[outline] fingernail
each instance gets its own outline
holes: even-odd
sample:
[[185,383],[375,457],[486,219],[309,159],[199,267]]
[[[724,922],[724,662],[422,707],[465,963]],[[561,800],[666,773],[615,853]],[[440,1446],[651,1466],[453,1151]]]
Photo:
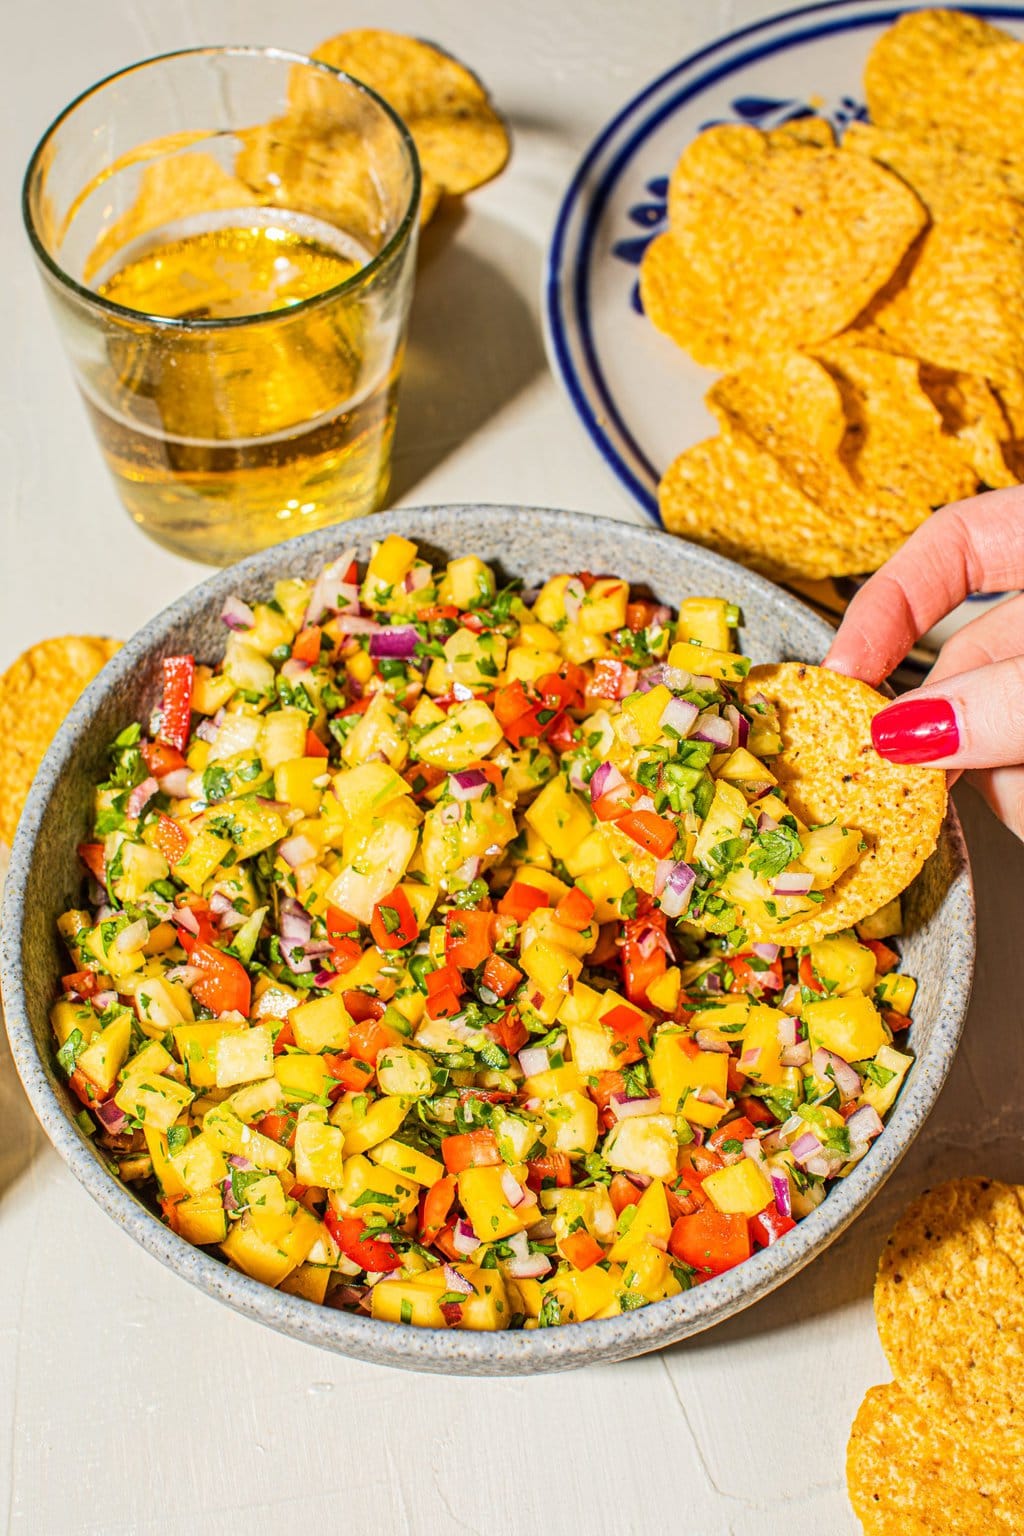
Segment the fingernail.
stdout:
[[872,741],[877,752],[890,761],[902,764],[928,763],[953,755],[959,748],[959,730],[953,706],[945,698],[917,697],[896,702],[873,717],[871,724]]

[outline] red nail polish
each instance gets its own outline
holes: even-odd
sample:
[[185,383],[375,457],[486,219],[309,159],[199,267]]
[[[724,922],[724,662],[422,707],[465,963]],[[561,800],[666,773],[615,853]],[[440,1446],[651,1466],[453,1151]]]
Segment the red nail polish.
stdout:
[[953,707],[946,699],[925,696],[907,699],[896,702],[872,718],[871,727],[873,744],[880,755],[893,762],[903,764],[929,763],[955,754],[959,747],[959,731]]

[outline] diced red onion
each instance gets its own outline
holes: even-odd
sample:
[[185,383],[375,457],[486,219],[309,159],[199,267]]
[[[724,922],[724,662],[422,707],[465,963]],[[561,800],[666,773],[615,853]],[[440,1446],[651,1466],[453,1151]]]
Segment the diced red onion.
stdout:
[[326,612],[336,612],[343,606],[350,606],[350,597],[343,589],[348,588],[347,574],[355,555],[354,546],[325,566],[318,575],[311,593],[304,618],[304,626],[320,623]]
[[139,918],[123,929],[114,939],[114,947],[119,954],[126,955],[135,953],[143,947],[149,938],[149,928],[145,918]]
[[514,1208],[522,1204],[525,1197],[524,1189],[509,1168],[503,1168],[501,1172],[500,1181],[503,1193],[509,1205]]
[[801,990],[798,983],[789,983],[778,1000],[778,1006],[782,1009],[787,1011],[793,1008],[798,1008],[801,1003]]
[[187,964],[171,967],[166,973],[167,980],[180,983],[189,989],[204,973],[201,968]]
[[128,817],[133,819],[141,815],[142,811],[154,795],[158,793],[160,787],[157,780],[153,776],[149,776],[131,789],[125,808]]
[[687,737],[698,719],[700,712],[697,706],[679,697],[673,696],[664,707],[659,722],[661,728],[669,728],[682,738]]
[[642,929],[635,942],[641,958],[648,959],[660,948],[671,961],[675,958],[669,941],[665,933],[657,925],[650,923]]
[[470,1256],[480,1245],[480,1240],[472,1226],[467,1220],[460,1218],[455,1224],[452,1234],[452,1244],[461,1255]]
[[311,936],[312,922],[310,915],[295,898],[287,897],[280,902],[279,917],[279,930],[282,940],[289,945],[304,945],[309,942]]
[[407,660],[412,659],[420,636],[413,625],[391,625],[379,628],[371,636],[369,650],[371,657]]
[[583,795],[589,795],[589,784],[583,775],[584,763],[582,759],[574,756],[569,765],[568,779],[571,788]]
[[694,1038],[700,1050],[707,1052],[721,1054],[730,1054],[731,1048],[728,1039],[712,1028],[702,1028],[697,1030]]
[[777,1032],[778,1043],[783,1047],[789,1047],[794,1046],[801,1042],[802,1037],[800,1020],[792,1016],[786,1016],[778,1021]]
[[735,744],[739,747],[746,747],[749,733],[749,724],[746,718],[736,706],[730,703],[723,708],[723,715],[733,728]]
[[774,963],[780,952],[780,946],[774,943],[760,942],[751,945],[751,952],[770,965]]
[[281,676],[290,682],[298,682],[311,670],[311,663],[296,657],[289,657],[281,667]]
[[653,893],[655,897],[659,897],[669,876],[674,867],[674,862],[670,860],[660,860],[656,862],[653,877]]
[[505,1241],[512,1253],[513,1257],[522,1259],[527,1257],[529,1253],[529,1239],[525,1230],[520,1230],[507,1237]]
[[183,905],[175,909],[172,914],[172,921],[179,927],[184,929],[193,936],[198,937],[200,932],[198,918],[189,906]]
[[454,872],[456,879],[470,885],[478,877],[482,864],[482,859],[474,854],[462,862]]
[[689,906],[690,894],[696,879],[696,872],[684,862],[677,862],[666,880],[664,888],[659,899],[660,908],[668,917],[677,918],[683,915]]
[[772,892],[777,895],[805,895],[811,891],[813,884],[813,876],[810,872],[805,873],[797,871],[785,871],[774,877],[772,884]]
[[706,1085],[694,1090],[694,1095],[699,1101],[717,1108],[726,1108],[726,1100],[714,1090]]
[[743,1154],[761,1167],[765,1167],[766,1159],[761,1140],[755,1136],[742,1140]]
[[770,1181],[773,1189],[776,1207],[783,1216],[792,1217],[792,1204],[790,1182],[787,1174],[771,1169],[769,1175]]
[[811,1047],[809,1041],[803,1040],[792,1045],[783,1047],[780,1053],[780,1065],[784,1067],[802,1067],[810,1061],[811,1053]]
[[450,1264],[444,1264],[443,1271],[448,1290],[466,1295],[474,1294],[474,1288],[470,1281],[465,1277]]
[[791,1146],[791,1150],[794,1160],[804,1166],[808,1160],[820,1154],[822,1150],[822,1143],[811,1131],[804,1131]]
[[92,1106],[93,1112],[102,1125],[105,1131],[113,1135],[121,1134],[127,1123],[127,1116],[112,1098]]
[[719,993],[723,990],[723,984],[721,976],[717,972],[711,971],[707,971],[702,979],[704,991]]
[[542,1279],[550,1272],[552,1265],[546,1255],[540,1252],[533,1252],[523,1258],[515,1257],[505,1262],[504,1267],[505,1273],[514,1279]]
[[757,825],[757,831],[760,832],[777,830],[778,822],[766,812],[762,811],[758,816]]
[[113,989],[108,989],[95,994],[93,1000],[97,1008],[103,1011],[117,1002],[118,998],[117,992]]
[[653,797],[648,794],[643,794],[637,800],[634,807],[635,811],[655,812],[655,803]]
[[602,762],[595,771],[590,781],[590,790],[591,800],[595,801],[606,794],[611,794],[618,790],[624,790],[628,788],[625,779],[615,766],[609,762]]
[[317,855],[316,847],[306,836],[301,834],[285,840],[280,843],[277,850],[279,854],[292,869],[296,868],[315,859]]
[[638,690],[645,693],[660,685],[664,685],[674,692],[682,692],[690,688],[693,680],[692,674],[683,669],[672,667],[663,662],[641,671],[637,683]]
[[236,595],[232,594],[226,599],[221,612],[221,619],[232,631],[245,631],[255,626],[256,618],[253,609]]
[[619,1120],[639,1115],[649,1115],[659,1113],[661,1106],[661,1094],[632,1097],[627,1094],[612,1094],[609,1102],[614,1117]]
[[872,1105],[864,1105],[857,1109],[847,1120],[846,1125],[851,1141],[851,1146],[863,1146],[882,1133],[885,1125]]
[[808,1158],[804,1164],[806,1171],[822,1178],[828,1178],[834,1176],[845,1160],[842,1154],[833,1154],[823,1149],[819,1155]]
[[447,787],[449,792],[456,801],[465,802],[476,800],[482,796],[489,782],[485,773],[478,769],[468,769],[449,773]]
[[699,714],[691,734],[692,739],[709,743],[722,750],[726,750],[734,746],[735,742],[733,725],[710,709]]
[[578,577],[573,576],[567,581],[563,595],[563,601],[566,617],[570,623],[575,623],[578,618],[581,606],[585,596],[585,588]]
[[335,617],[335,622],[339,630],[349,636],[366,634],[373,635],[377,633],[381,627],[377,621],[348,612],[341,612]]
[[530,1047],[522,1049],[518,1054],[518,1061],[526,1077],[532,1077],[548,1070],[550,1065],[548,1051],[542,1047]]
[[830,1073],[837,1086],[841,1102],[846,1103],[858,1097],[862,1089],[862,1080],[854,1068],[840,1056],[819,1046],[813,1053],[811,1060],[812,1067],[817,1076],[824,1079],[829,1077]]
[[210,745],[214,743],[217,736],[218,728],[212,719],[205,718],[197,725],[195,734],[201,740]]
[[415,564],[406,575],[403,582],[404,590],[409,593],[421,590],[430,583],[432,576],[431,568],[425,564]]
[[192,776],[191,770],[186,767],[173,770],[161,777],[158,782],[160,791],[172,799],[184,799],[190,794],[189,783]]

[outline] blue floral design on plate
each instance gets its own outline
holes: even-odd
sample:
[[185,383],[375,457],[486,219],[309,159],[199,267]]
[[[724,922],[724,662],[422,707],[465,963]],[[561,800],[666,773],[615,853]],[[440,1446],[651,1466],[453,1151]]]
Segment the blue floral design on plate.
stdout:
[[[711,120],[701,125],[701,130],[725,123],[747,124],[767,131],[807,117],[818,116],[827,119],[839,138],[850,122],[867,120],[867,108],[853,97],[844,95],[830,108],[790,98],[779,98],[747,95],[734,98],[730,105],[731,116]],[[611,248],[614,258],[638,268],[648,245],[666,225],[669,176],[654,177],[644,184],[646,197],[628,210],[628,219],[641,233],[629,235],[615,242]],[[642,315],[643,311],[638,282],[631,288],[630,305],[636,313]]]

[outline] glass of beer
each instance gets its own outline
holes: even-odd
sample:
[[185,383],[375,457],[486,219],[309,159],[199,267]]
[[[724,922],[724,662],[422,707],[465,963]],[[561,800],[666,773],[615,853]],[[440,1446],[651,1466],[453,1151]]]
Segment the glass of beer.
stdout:
[[29,165],[24,188],[25,222],[88,413],[119,494],[134,521],[158,542],[181,554],[220,565],[300,532],[375,510],[385,497],[418,229],[419,167],[410,135],[389,106],[369,88],[321,63],[274,49],[224,47],[179,52],[138,64],[96,85],[70,105],[44,135]]

